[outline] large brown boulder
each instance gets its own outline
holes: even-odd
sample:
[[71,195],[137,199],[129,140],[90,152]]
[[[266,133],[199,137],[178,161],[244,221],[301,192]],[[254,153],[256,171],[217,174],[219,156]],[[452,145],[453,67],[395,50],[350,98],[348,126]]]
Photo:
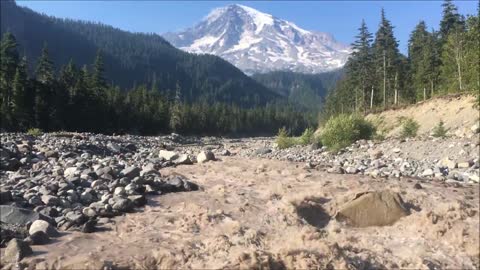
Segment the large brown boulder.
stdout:
[[401,197],[396,193],[388,191],[383,191],[379,192],[366,192],[357,194],[353,200],[347,203],[336,213],[335,218],[339,221],[346,222],[348,225],[356,227],[381,226],[391,225],[404,216],[408,215],[408,212],[404,206]]

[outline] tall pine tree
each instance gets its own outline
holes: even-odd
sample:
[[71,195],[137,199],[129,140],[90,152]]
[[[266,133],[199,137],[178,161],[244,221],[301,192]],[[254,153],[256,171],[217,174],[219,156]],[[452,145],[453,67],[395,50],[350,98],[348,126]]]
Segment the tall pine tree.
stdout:
[[52,107],[51,108],[52,89],[54,85],[54,77],[53,64],[49,57],[48,51],[47,44],[44,44],[41,55],[37,63],[35,75],[37,82],[36,86],[35,103],[35,108],[34,110],[36,126],[44,130],[49,130],[51,122],[51,115],[50,115]]
[[29,107],[28,97],[28,86],[27,67],[26,58],[24,57],[21,61],[16,70],[15,79],[14,77],[13,84],[12,111],[12,115],[15,120],[16,130],[25,131],[31,124],[31,111]]
[[382,90],[382,96],[381,98],[383,107],[386,108],[388,103],[389,98],[393,95],[394,87],[398,80],[399,64],[399,58],[398,43],[393,32],[393,27],[388,19],[386,19],[384,8],[381,11],[381,20],[379,28],[375,36],[375,40],[373,45],[374,55],[374,61],[376,73],[377,84],[377,88]]
[[[362,108],[366,110],[369,98],[368,98],[371,94],[370,89],[373,83],[373,64],[371,43],[372,41],[372,35],[369,31],[364,20],[363,19],[361,25],[358,30],[359,32],[354,43],[352,45],[353,52],[349,60],[349,75],[354,77],[353,81],[358,86],[353,88],[356,89],[360,88],[360,97],[358,97],[357,90],[355,94],[355,106],[357,111]],[[361,102],[356,101],[360,98]]]
[[13,124],[11,102],[12,104],[12,83],[14,79],[18,64],[19,60],[19,56],[17,50],[17,43],[15,38],[10,32],[6,32],[3,36],[0,45],[0,116],[0,128],[10,128]]
[[443,9],[442,19],[440,23],[440,45],[443,46],[447,41],[449,34],[453,31],[464,28],[464,21],[462,17],[458,12],[458,8],[454,5],[452,0],[444,0],[442,5]]
[[412,85],[415,89],[416,95],[417,100],[425,100],[427,97],[427,93],[430,94],[430,91],[427,92],[427,88],[429,85],[429,78],[428,74],[430,65],[431,57],[431,51],[429,47],[427,47],[431,45],[431,38],[430,34],[426,29],[426,25],[424,21],[420,21],[417,25],[412,33],[411,33],[408,46],[408,53],[410,61],[410,68],[412,79]]

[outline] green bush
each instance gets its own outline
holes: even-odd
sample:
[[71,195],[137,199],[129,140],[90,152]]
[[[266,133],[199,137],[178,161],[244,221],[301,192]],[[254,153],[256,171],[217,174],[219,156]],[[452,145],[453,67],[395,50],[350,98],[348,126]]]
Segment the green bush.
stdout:
[[314,136],[314,132],[315,132],[313,128],[307,128],[298,139],[298,143],[301,145],[305,146],[310,144],[314,142],[315,138]]
[[449,129],[445,128],[444,123],[445,122],[441,121],[436,125],[433,130],[433,134],[431,134],[435,137],[445,138],[448,131],[448,130]]
[[291,137],[288,136],[288,132],[287,131],[284,127],[280,129],[277,136],[276,141],[277,144],[279,149],[283,149],[291,147],[295,145],[296,143],[296,142],[295,138]]
[[331,150],[336,151],[349,145],[358,140],[363,139],[370,139],[375,133],[375,129],[372,123],[368,122],[362,117],[358,115],[349,115],[343,114],[331,118],[326,122],[325,126],[322,131],[321,137],[321,141],[323,145],[327,146]]
[[402,138],[415,137],[419,128],[419,124],[414,120],[410,118],[405,118],[402,122],[402,130],[400,135]]
[[42,135],[42,131],[38,128],[30,128],[29,130],[28,128],[27,134],[33,136],[38,136]]

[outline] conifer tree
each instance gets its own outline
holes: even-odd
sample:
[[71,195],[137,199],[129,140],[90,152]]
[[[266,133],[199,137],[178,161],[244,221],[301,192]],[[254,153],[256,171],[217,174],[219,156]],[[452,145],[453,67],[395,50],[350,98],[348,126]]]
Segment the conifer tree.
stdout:
[[357,94],[355,97],[355,104],[357,111],[359,106],[361,106],[366,110],[369,91],[372,84],[372,73],[373,69],[372,62],[372,50],[371,45],[372,39],[372,35],[369,31],[364,20],[363,19],[360,28],[358,29],[359,33],[356,37],[355,41],[352,45],[353,52],[350,59],[350,69],[351,76],[355,77],[354,81],[358,83],[360,89],[361,97],[361,104],[357,104]]
[[38,61],[35,73],[36,81],[35,106],[34,110],[36,126],[46,131],[50,128],[52,107],[51,106],[52,90],[54,83],[53,63],[51,61],[49,57],[47,46],[48,45],[44,44],[41,55]]
[[0,114],[1,114],[0,119],[0,127],[7,128],[12,125],[12,114],[11,110],[12,94],[12,83],[17,69],[19,58],[17,50],[17,43],[15,38],[10,32],[6,32],[3,36],[0,45]]
[[443,46],[447,41],[449,34],[453,31],[464,28],[464,21],[462,17],[458,12],[458,8],[454,5],[452,0],[444,0],[442,5],[443,9],[442,19],[440,23],[440,46]]
[[28,105],[28,85],[27,68],[26,58],[24,57],[21,61],[17,68],[13,82],[12,112],[13,119],[15,119],[16,130],[24,130],[30,126],[30,121],[31,117],[30,112]]
[[177,132],[179,131],[182,123],[182,106],[181,93],[181,89],[178,83],[177,82],[175,94],[175,98],[172,105],[170,115],[170,120],[169,125],[172,131]]
[[[464,36],[465,40],[465,83],[468,90],[476,93],[480,93],[480,26],[480,14],[477,14],[477,16],[469,16],[467,19],[466,26],[467,30]],[[480,13],[480,1],[478,9]]]
[[50,59],[50,57],[48,51],[48,47],[46,43],[45,43],[42,50],[41,55],[37,63],[36,71],[35,72],[36,80],[43,84],[47,85],[51,85],[53,82],[54,78],[53,63]]
[[448,92],[460,92],[464,91],[464,73],[466,68],[465,65],[465,34],[463,31],[462,27],[458,26],[455,30],[452,30],[443,46],[442,55],[442,65],[441,69],[442,79],[444,81],[443,86]]
[[426,25],[424,21],[420,21],[417,25],[412,33],[411,32],[408,48],[408,53],[410,61],[410,69],[412,77],[412,85],[415,90],[417,99],[427,99],[427,92],[426,90],[429,83],[429,79],[428,75],[430,63],[429,64],[431,55],[428,47],[430,44],[430,35],[426,29]]
[[384,8],[381,11],[381,20],[379,28],[375,36],[375,40],[373,45],[374,55],[374,61],[376,68],[376,76],[377,80],[382,82],[376,86],[380,89],[382,89],[382,99],[383,107],[386,108],[388,99],[391,94],[395,81],[396,74],[398,73],[399,58],[398,43],[393,32],[393,27],[390,22],[390,21],[386,19]]

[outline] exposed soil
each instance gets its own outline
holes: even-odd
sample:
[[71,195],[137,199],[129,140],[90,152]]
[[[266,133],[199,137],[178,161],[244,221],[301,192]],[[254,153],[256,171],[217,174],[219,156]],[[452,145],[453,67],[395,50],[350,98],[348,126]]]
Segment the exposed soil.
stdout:
[[412,118],[419,123],[418,135],[429,134],[436,125],[442,120],[446,126],[452,133],[464,131],[463,133],[469,134],[469,128],[474,125],[479,123],[480,116],[478,108],[475,107],[476,99],[474,96],[463,96],[447,96],[433,99],[400,109],[394,110],[389,110],[376,114],[371,114],[366,117],[380,124],[380,129],[388,131],[387,137],[399,135],[402,126],[398,124],[398,119],[404,117]]

